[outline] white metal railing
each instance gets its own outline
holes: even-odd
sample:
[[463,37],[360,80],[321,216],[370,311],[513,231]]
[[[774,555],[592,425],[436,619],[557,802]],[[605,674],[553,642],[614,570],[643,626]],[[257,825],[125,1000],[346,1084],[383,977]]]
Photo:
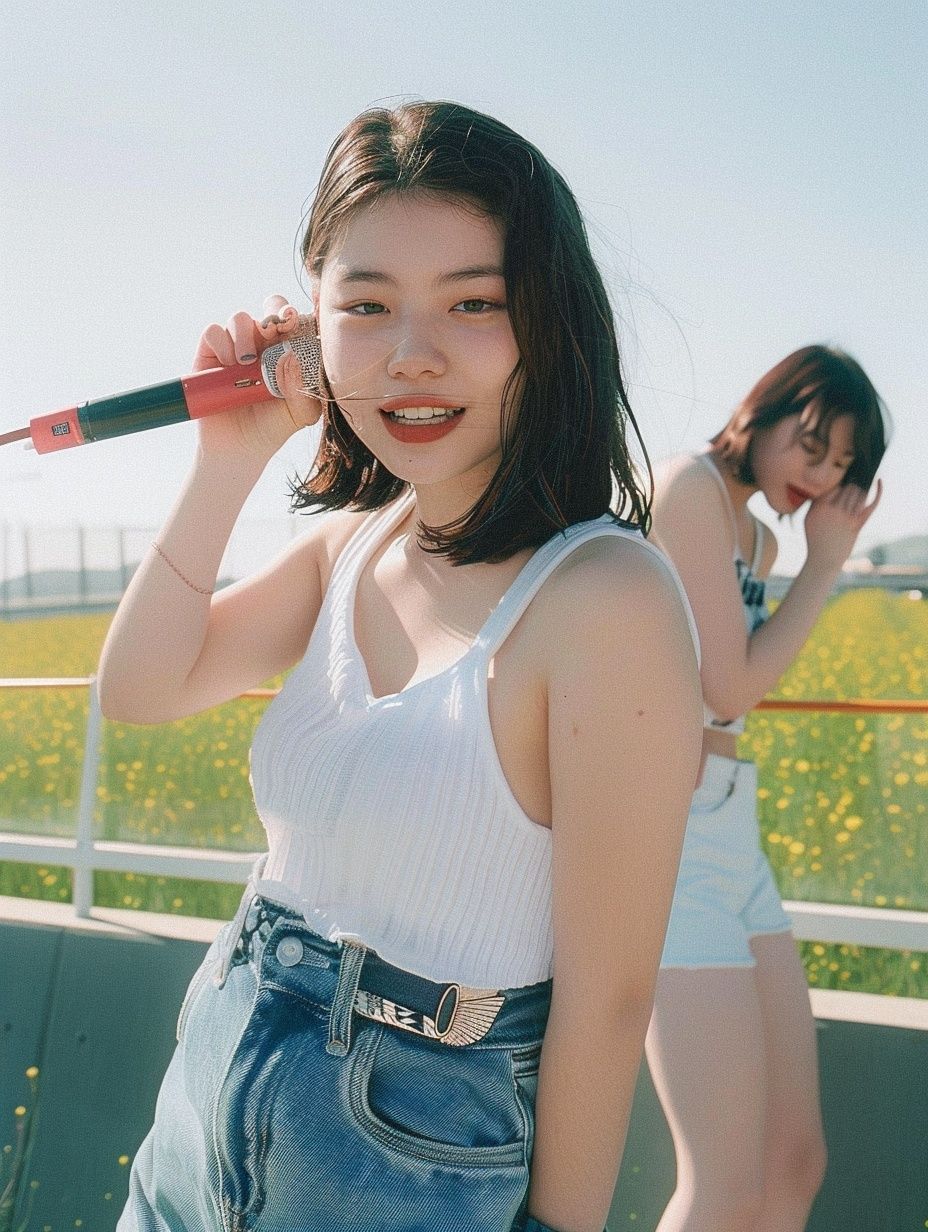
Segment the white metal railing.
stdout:
[[[93,818],[101,751],[102,719],[93,675],[89,677],[0,679],[0,688],[88,688],[89,702],[76,830],[73,839],[3,831],[4,822],[0,818],[0,861],[35,863],[49,862],[71,868],[73,875],[73,909],[78,916],[89,917],[93,903],[93,873],[98,870],[181,877],[240,885],[246,881],[257,853],[244,853],[202,848],[186,848],[96,839],[93,832]],[[928,912],[787,900],[783,905],[792,922],[796,939],[928,952]],[[916,713],[928,712],[928,702],[793,703],[777,701],[761,703],[764,709],[822,709]],[[272,697],[274,690],[254,690],[244,696]]]
[[[93,903],[93,875],[95,871],[110,871],[181,877],[241,885],[247,880],[257,854],[201,848],[189,848],[96,839],[92,829],[102,741],[102,719],[94,676],[73,678],[30,678],[0,679],[0,688],[88,688],[89,700],[75,838],[54,837],[5,831],[0,817],[0,860],[30,863],[53,863],[71,868],[73,876],[72,903],[77,916],[89,917]],[[267,696],[270,691],[256,690],[247,696]]]

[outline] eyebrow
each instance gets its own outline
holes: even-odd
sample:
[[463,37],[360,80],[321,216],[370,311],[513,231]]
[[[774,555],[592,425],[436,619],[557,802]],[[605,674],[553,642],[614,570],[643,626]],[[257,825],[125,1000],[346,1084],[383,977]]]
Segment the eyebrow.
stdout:
[[[494,265],[477,265],[452,271],[443,275],[437,280],[441,283],[456,284],[489,277],[504,278],[502,267]],[[364,283],[382,285],[395,285],[396,280],[382,271],[354,268],[338,274],[339,281],[345,284]]]

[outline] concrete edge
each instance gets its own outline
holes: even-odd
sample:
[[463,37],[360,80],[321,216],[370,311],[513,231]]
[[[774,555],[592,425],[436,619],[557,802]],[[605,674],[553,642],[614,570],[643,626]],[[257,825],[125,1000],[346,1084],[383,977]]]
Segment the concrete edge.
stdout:
[[125,909],[94,907],[89,917],[77,916],[71,904],[48,902],[0,895],[0,922],[63,929],[78,932],[105,934],[129,940],[173,939],[210,943],[226,921]]
[[815,1019],[854,1022],[915,1030],[928,1031],[928,999],[911,998],[840,990],[810,989],[810,999]]
[[[104,935],[139,941],[158,939],[186,940],[210,944],[226,921],[124,909],[94,907],[89,918],[77,917],[71,905],[0,895],[0,923],[20,924]],[[809,994],[815,1019],[852,1022],[928,1031],[928,1000],[840,990],[812,989]]]

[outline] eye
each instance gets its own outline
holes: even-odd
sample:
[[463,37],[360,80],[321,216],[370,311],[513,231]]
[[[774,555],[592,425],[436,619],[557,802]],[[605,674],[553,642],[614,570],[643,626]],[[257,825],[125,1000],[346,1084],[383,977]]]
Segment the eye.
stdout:
[[454,311],[460,312],[466,315],[481,315],[488,312],[502,309],[506,306],[498,302],[479,297],[463,300],[455,306]]
[[362,316],[383,314],[386,310],[383,305],[373,301],[363,301],[359,303],[350,306],[345,310],[351,314]]

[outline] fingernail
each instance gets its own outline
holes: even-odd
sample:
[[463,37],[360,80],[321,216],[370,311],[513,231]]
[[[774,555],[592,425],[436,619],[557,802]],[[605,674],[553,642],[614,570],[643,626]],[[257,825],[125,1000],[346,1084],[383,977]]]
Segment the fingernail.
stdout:
[[248,364],[254,362],[257,358],[256,354],[249,353],[241,356],[240,359],[240,364]]

